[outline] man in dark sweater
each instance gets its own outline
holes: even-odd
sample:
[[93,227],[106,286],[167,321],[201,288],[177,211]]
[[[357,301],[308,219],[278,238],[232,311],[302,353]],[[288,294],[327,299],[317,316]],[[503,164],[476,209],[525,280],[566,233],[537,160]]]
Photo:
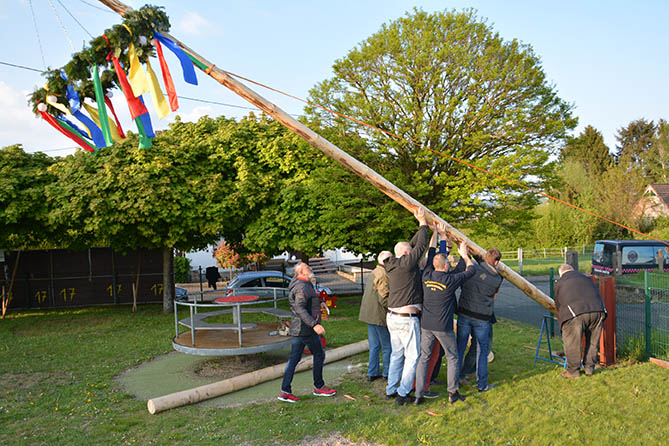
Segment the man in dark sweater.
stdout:
[[[466,263],[467,267],[463,273],[449,272],[449,265],[447,256],[443,254],[436,254],[435,246],[428,249],[428,257],[425,269],[423,273],[423,310],[421,324],[421,350],[416,373],[416,405],[422,404],[424,400],[424,391],[428,365],[435,340],[436,338],[444,349],[448,364],[447,375],[447,389],[449,393],[449,402],[454,403],[465,398],[458,393],[458,361],[456,340],[453,328],[453,315],[455,307],[455,291],[468,279],[474,275],[475,270],[472,262],[468,255],[466,243],[462,241],[459,247],[459,253]],[[439,234],[442,239],[446,237],[444,224],[439,224]]]
[[325,353],[320,340],[320,335],[325,334],[325,330],[321,323],[321,307],[326,306],[325,302],[321,302],[315,289],[310,280],[312,273],[311,269],[307,264],[299,262],[295,267],[295,278],[289,283],[289,299],[292,315],[289,332],[292,337],[290,357],[285,369],[279,400],[292,403],[299,402],[300,398],[292,394],[291,385],[295,369],[301,358],[304,346],[308,347],[313,355],[313,369],[314,395],[327,397],[336,395],[336,390],[325,386],[322,375],[322,371],[325,358]]
[[414,214],[420,225],[419,229],[410,242],[398,242],[394,248],[395,254],[384,261],[384,266],[388,275],[389,286],[387,324],[390,333],[392,353],[390,359],[388,382],[386,389],[386,399],[396,398],[396,404],[401,405],[413,399],[408,395],[413,387],[417,360],[419,355],[420,339],[420,315],[423,301],[419,262],[427,247],[428,241],[428,229],[424,210],[421,206]]
[[[574,270],[571,265],[565,264],[558,268],[560,277],[557,281],[555,287],[555,304],[558,311],[558,318],[562,332],[563,343],[567,360],[567,366],[565,371],[560,374],[567,378],[576,378],[580,376],[581,358],[583,358],[584,370],[587,376],[593,375],[595,367],[603,321],[606,316],[606,311],[597,287],[589,277]],[[585,351],[581,353],[581,339],[585,334]]]
[[496,248],[490,248],[476,266],[474,275],[463,284],[460,299],[458,303],[458,317],[457,336],[459,368],[462,367],[464,354],[470,334],[472,334],[472,342],[477,342],[477,386],[480,393],[495,387],[487,382],[488,378],[487,360],[489,349],[488,341],[494,309],[494,301],[503,279],[495,269],[501,258],[501,252]]

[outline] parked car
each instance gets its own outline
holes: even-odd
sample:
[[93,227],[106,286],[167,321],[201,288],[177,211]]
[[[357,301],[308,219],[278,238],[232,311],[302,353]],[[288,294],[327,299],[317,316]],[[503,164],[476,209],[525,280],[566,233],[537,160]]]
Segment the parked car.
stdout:
[[175,299],[181,302],[189,300],[188,299],[188,293],[186,288],[180,287],[175,287]]
[[[281,296],[288,296],[287,289],[292,277],[279,271],[254,271],[252,272],[245,272],[241,273],[228,284],[226,288],[226,295],[239,294],[246,293],[248,288],[248,294],[255,295],[262,297],[273,297],[273,291],[268,289],[264,290],[259,288],[267,287],[283,289]],[[322,287],[316,284],[316,289],[319,294],[323,290],[329,294],[331,294],[330,288]]]
[[591,274],[603,276],[609,275],[632,274],[645,270],[658,271],[658,251],[662,251],[662,271],[669,271],[669,242],[665,242],[649,240],[597,240],[594,247]]

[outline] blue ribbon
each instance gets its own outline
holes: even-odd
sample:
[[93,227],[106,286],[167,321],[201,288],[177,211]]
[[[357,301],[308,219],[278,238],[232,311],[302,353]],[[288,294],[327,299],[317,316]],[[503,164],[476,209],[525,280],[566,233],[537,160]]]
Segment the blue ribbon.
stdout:
[[63,80],[67,82],[66,93],[66,97],[69,102],[71,110],[79,110],[81,107],[80,99],[79,96],[71,83],[69,83],[67,76],[64,70],[61,69],[60,75]]
[[90,141],[91,139],[88,134],[88,133],[83,130],[76,125],[76,124],[71,121],[64,115],[60,115],[55,117],[57,119],[63,121],[78,132],[80,136]]
[[182,49],[178,47],[176,43],[163,35],[159,31],[154,31],[154,38],[156,39],[176,55],[180,62],[185,82],[189,83],[193,85],[198,85],[196,74],[193,64],[190,59]]
[[85,115],[79,110],[72,110],[73,115],[81,122],[86,126],[90,133],[94,142],[95,146],[99,149],[107,147],[104,137],[101,130],[95,123],[95,122]]
[[[141,120],[144,127],[145,133],[148,137],[153,138],[157,137],[156,136],[153,129],[152,124],[149,113],[148,112],[140,115],[137,117]],[[144,101],[142,96],[138,97],[144,105]]]

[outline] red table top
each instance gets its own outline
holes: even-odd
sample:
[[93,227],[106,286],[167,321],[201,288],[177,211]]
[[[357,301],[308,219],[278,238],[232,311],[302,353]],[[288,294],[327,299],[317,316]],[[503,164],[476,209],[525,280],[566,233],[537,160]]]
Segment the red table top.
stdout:
[[249,302],[254,301],[259,299],[259,296],[245,295],[234,295],[236,296],[231,296],[216,298],[214,301],[218,303],[234,303]]

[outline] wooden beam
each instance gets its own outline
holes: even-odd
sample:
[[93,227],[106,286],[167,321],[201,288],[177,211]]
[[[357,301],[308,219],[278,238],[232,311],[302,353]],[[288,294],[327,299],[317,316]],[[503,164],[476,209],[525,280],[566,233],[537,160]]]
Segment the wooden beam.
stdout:
[[[371,184],[412,213],[419,207],[424,206],[385,178],[316,133],[272,103],[238,81],[168,33],[163,33],[169,38],[173,40],[185,51],[191,55],[204,65],[208,67],[207,71],[210,76],[267,114],[304,139],[315,148],[319,150]],[[553,300],[527,280],[501,262],[496,266],[500,274],[524,293],[550,311],[558,314]],[[436,214],[425,207],[428,223],[439,222],[446,224],[446,231],[449,237],[459,243],[464,240],[467,244],[470,252],[476,255],[483,256],[486,251],[479,246]],[[116,0],[98,0],[123,16],[133,9]]]

